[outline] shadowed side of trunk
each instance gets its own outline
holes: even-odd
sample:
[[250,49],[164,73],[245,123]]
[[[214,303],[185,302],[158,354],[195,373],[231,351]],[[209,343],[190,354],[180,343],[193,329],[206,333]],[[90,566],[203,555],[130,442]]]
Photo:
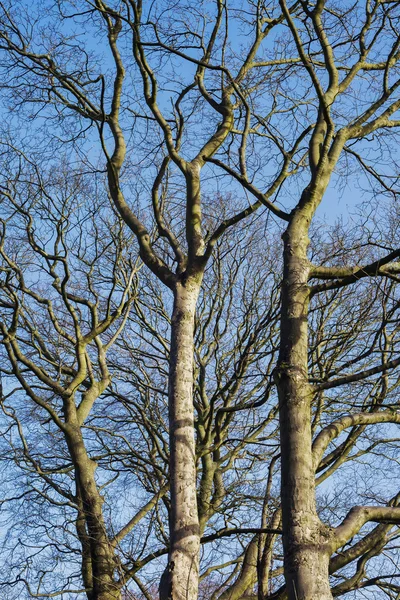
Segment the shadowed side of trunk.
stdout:
[[289,600],[332,600],[329,582],[328,567],[330,554],[329,531],[321,522],[316,512],[314,470],[312,456],[311,417],[311,391],[308,382],[308,314],[309,292],[308,286],[309,266],[307,256],[309,219],[300,209],[292,220],[284,235],[284,270],[282,290],[281,339],[279,360],[275,375],[279,395],[282,466],[281,490],[282,502],[283,541],[285,557],[285,579]]
[[75,467],[77,491],[77,495],[81,508],[77,522],[77,530],[83,549],[82,573],[85,586],[91,585],[87,592],[88,600],[121,600],[120,586],[115,577],[116,562],[113,548],[108,537],[104,520],[102,508],[104,501],[98,490],[95,478],[96,463],[91,460],[87,453],[79,426],[69,425],[66,435],[72,459]]

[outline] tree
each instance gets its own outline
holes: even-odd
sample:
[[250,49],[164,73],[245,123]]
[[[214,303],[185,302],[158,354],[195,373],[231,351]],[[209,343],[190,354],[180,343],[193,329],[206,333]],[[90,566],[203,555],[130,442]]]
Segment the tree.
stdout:
[[[391,237],[372,242],[379,250],[370,262],[348,264],[345,251],[326,264],[312,265],[308,257],[310,225],[336,170],[343,168],[345,159],[354,160],[382,192],[396,194],[396,177],[369,161],[368,150],[381,150],[381,158],[388,158],[385,147],[396,134],[399,42],[397,2],[359,3],[350,14],[347,6],[331,6],[326,2],[286,4],[284,0],[276,4],[256,3],[226,5],[219,1],[208,8],[189,3],[178,7],[167,2],[156,6],[128,1],[111,6],[99,1],[73,6],[65,3],[43,5],[36,16],[3,4],[1,42],[4,58],[3,85],[23,114],[33,103],[46,119],[46,135],[65,135],[88,164],[88,144],[97,139],[101,149],[94,158],[106,161],[108,194],[121,216],[136,237],[143,262],[173,294],[169,366],[169,427],[171,502],[169,564],[161,585],[161,598],[197,598],[198,560],[201,531],[196,496],[196,469],[192,396],[195,310],[206,266],[221,235],[263,206],[284,227],[279,360],[275,372],[280,407],[282,518],[286,589],[289,598],[331,598],[328,574],[330,557],[368,521],[398,523],[399,509],[390,506],[357,508],[333,531],[319,519],[315,499],[315,467],[312,448],[311,406],[314,393],[367,378],[397,366],[397,359],[336,379],[330,373],[314,388],[309,384],[308,359],[309,297],[348,286],[372,275],[397,279],[399,250]],[[363,412],[344,417],[333,429],[321,430],[313,444],[319,459],[337,431],[374,422],[397,422],[398,414],[391,410],[375,410],[372,415]],[[222,187],[227,176],[234,181],[232,190],[243,190],[255,199],[234,210],[236,203],[216,205],[216,192],[204,200],[212,185],[204,179],[206,174]],[[100,49],[81,44],[81,33],[105,40]],[[107,598],[101,576],[95,581],[94,597]],[[213,209],[207,220],[201,215],[203,209]],[[103,568],[110,573],[111,558]],[[149,202],[142,201],[147,187]],[[324,281],[309,286],[312,279]],[[205,124],[199,128],[199,114]],[[170,74],[179,73],[178,82]]]
[[[2,309],[1,335],[7,366],[1,370],[6,379],[4,387],[3,410],[11,423],[13,456],[32,485],[23,490],[20,497],[35,495],[37,504],[48,503],[50,514],[53,505],[62,507],[66,521],[61,527],[68,530],[72,524],[82,547],[81,574],[88,598],[92,598],[96,580],[107,590],[108,598],[120,593],[114,586],[115,559],[113,546],[108,537],[103,512],[103,498],[95,474],[97,463],[91,456],[91,443],[83,433],[85,423],[96,401],[110,385],[111,379],[105,355],[120,334],[132,303],[137,265],[129,254],[129,242],[123,234],[121,223],[102,209],[102,202],[79,174],[71,175],[65,165],[58,172],[53,169],[50,176],[42,170],[40,176],[34,165],[22,166],[19,154],[15,162],[10,158],[7,182],[2,186],[3,210],[1,243]],[[92,201],[89,210],[82,208],[82,198],[91,193]],[[26,409],[21,392],[30,400]],[[77,489],[70,490],[71,475]],[[36,488],[34,474],[39,475],[39,484]],[[11,177],[17,166],[17,176]],[[8,400],[17,401],[9,406]]]
[[[84,48],[79,58],[78,76],[67,71],[52,52],[28,49],[29,42],[16,22],[11,9],[4,8],[4,48],[11,51],[10,58],[18,70],[21,59],[34,76],[37,64],[39,79],[47,82],[37,98],[40,103],[54,97],[76,117],[86,119],[97,127],[102,149],[106,160],[109,193],[116,207],[137,238],[142,260],[150,269],[174,294],[174,306],[172,312],[169,388],[171,505],[169,566],[162,584],[162,597],[174,594],[178,598],[193,598],[197,597],[200,531],[196,501],[196,479],[192,396],[193,380],[193,338],[195,309],[204,270],[216,241],[229,226],[241,220],[256,208],[245,209],[221,223],[206,244],[201,227],[200,171],[207,159],[212,157],[233,128],[233,109],[230,97],[250,68],[256,50],[265,36],[260,30],[257,34],[255,46],[250,49],[235,81],[230,80],[224,84],[220,101],[216,101],[203,85],[206,68],[218,39],[224,12],[222,4],[218,4],[215,22],[210,31],[206,31],[200,49],[201,59],[189,84],[184,84],[174,99],[174,117],[172,121],[163,115],[157,97],[157,82],[145,52],[146,16],[142,25],[142,4],[126,4],[122,14],[100,2],[72,18],[81,21],[89,13],[98,29],[106,34],[108,48],[112,56],[113,72],[109,81],[102,73],[93,73],[88,54]],[[142,81],[142,96],[149,113],[145,118],[155,122],[164,140],[164,150],[152,188],[153,214],[160,237],[165,238],[168,250],[174,254],[175,271],[165,262],[162,251],[157,252],[146,228],[126,202],[120,177],[126,156],[126,142],[120,115],[125,73],[124,61],[118,42],[124,25],[132,41],[131,53]],[[220,119],[189,161],[180,150],[185,122],[181,106],[195,86],[199,96]],[[179,171],[185,183],[185,226],[186,250],[168,223],[161,205],[160,188],[171,162]],[[111,152],[106,149],[105,125],[112,135],[113,145]],[[58,18],[68,19],[63,6],[57,9]],[[103,596],[101,577],[96,580],[100,588],[93,593]],[[285,175],[279,174],[276,188]],[[34,88],[39,90],[36,80]]]
[[[47,172],[9,146],[3,184],[1,254],[2,392],[3,508],[10,534],[3,549],[6,570],[0,581],[2,588],[22,590],[18,584],[25,583],[29,597],[85,593],[89,599],[95,597],[95,582],[105,570],[102,564],[105,555],[110,566],[104,586],[108,595],[116,597],[133,586],[145,591],[150,583],[145,567],[168,551],[169,539],[164,529],[171,509],[168,494],[168,432],[165,395],[169,356],[170,300],[154,280],[140,269],[120,219],[108,208],[108,199],[86,181],[85,175],[70,171],[66,163]],[[278,304],[259,303],[260,290],[265,288],[268,273],[271,298],[278,295],[276,276],[269,268],[273,256],[266,247],[256,260],[265,267],[260,275],[243,261],[252,251],[239,231],[225,248],[217,247],[217,255],[225,254],[206,275],[196,326],[196,371],[194,392],[198,437],[196,463],[200,462],[199,515],[204,545],[242,530],[234,527],[225,530],[237,511],[239,488],[256,515],[257,501],[249,490],[248,477],[258,480],[248,469],[237,469],[237,461],[245,462],[246,448],[260,438],[276,442],[276,405],[258,413],[252,408],[268,402],[276,345],[268,338],[278,315]],[[212,573],[220,559],[210,554],[207,570]],[[235,415],[253,409],[253,417],[245,423]],[[249,462],[261,464],[271,450],[267,449]],[[237,332],[227,327],[228,319],[237,322]],[[76,422],[72,434],[63,420]],[[241,305],[236,305],[235,293],[241,293]],[[204,534],[211,520],[213,528]],[[84,199],[91,194],[90,206]]]

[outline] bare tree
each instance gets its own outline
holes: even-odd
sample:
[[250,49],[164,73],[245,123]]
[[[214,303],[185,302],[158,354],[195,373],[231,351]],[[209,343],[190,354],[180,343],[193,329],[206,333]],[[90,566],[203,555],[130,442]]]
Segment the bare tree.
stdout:
[[[197,502],[193,398],[193,367],[195,312],[205,269],[222,234],[262,206],[267,208],[270,223],[278,220],[284,228],[279,359],[274,373],[280,406],[282,519],[286,590],[289,599],[332,598],[328,575],[330,558],[368,522],[399,523],[399,508],[392,506],[355,507],[334,530],[319,518],[315,497],[315,469],[331,441],[349,427],[363,427],[371,423],[398,422],[398,414],[389,408],[350,413],[319,432],[312,446],[312,407],[313,395],[386,372],[398,366],[398,358],[356,371],[352,362],[336,373],[324,373],[321,381],[310,385],[308,363],[308,329],[310,297],[346,287],[372,276],[397,281],[400,251],[390,231],[378,240],[367,240],[377,251],[365,262],[353,262],[345,246],[324,263],[313,265],[308,256],[311,223],[335,173],[351,161],[372,180],[378,193],[396,195],[397,177],[376,163],[390,159],[390,140],[395,139],[398,122],[399,53],[398,2],[369,2],[352,7],[331,5],[323,1],[267,4],[263,2],[227,5],[219,1],[207,8],[193,3],[177,6],[167,2],[157,6],[129,0],[111,6],[101,2],[48,4],[46,14],[31,14],[2,4],[0,39],[4,58],[3,85],[23,116],[35,105],[37,117],[46,116],[46,135],[67,135],[88,164],[87,143],[96,139],[107,169],[108,192],[112,202],[137,239],[143,262],[173,294],[169,364],[169,431],[171,499],[169,563],[161,584],[161,598],[197,598],[201,522]],[[208,203],[209,175],[217,188],[232,180],[232,188],[254,197],[235,211],[236,203],[216,202],[215,188]],[[94,597],[107,598],[101,577],[96,580]],[[103,40],[100,50],[82,42],[83,33],[87,39]],[[367,151],[380,153],[372,164]]]
[[[165,401],[169,361],[170,299],[153,278],[141,270],[120,221],[108,207],[108,199],[89,185],[84,174],[72,172],[66,164],[47,173],[10,147],[2,187],[2,351],[2,462],[6,467],[2,482],[4,493],[2,504],[9,531],[3,550],[7,568],[1,579],[2,588],[21,594],[20,584],[25,584],[29,597],[83,594],[95,598],[97,582],[108,573],[106,594],[116,597],[138,588],[146,593],[159,569],[153,562],[168,553],[169,539],[166,523],[170,519],[168,417]],[[215,541],[256,531],[249,516],[239,517],[240,497],[255,517],[259,508],[258,490],[263,476],[259,469],[277,447],[277,400],[270,396],[276,351],[279,282],[272,268],[275,249],[265,246],[253,255],[256,235],[236,233],[225,246],[216,247],[216,261],[206,274],[195,327],[196,351],[194,397],[197,435],[196,462],[200,479],[198,501],[205,566],[202,576],[203,582],[222,566]],[[75,445],[70,441],[69,426],[76,418],[82,456],[76,457]],[[81,474],[81,463],[92,465],[91,478]],[[241,546],[226,563],[240,562]],[[78,351],[80,338],[84,347],[84,366]],[[258,300],[268,284],[269,294],[262,303]],[[103,534],[102,547],[92,531]],[[71,380],[77,384],[72,394],[68,392]],[[98,501],[96,514],[88,500]],[[90,206],[84,200],[90,194]]]
[[[2,44],[10,59],[11,79],[21,69],[34,77],[28,86],[35,96],[34,101],[45,107],[55,102],[58,111],[81,121],[85,120],[97,128],[102,151],[106,160],[109,194],[118,211],[136,236],[143,262],[175,294],[171,322],[171,347],[169,363],[170,467],[171,502],[169,565],[162,581],[162,597],[197,598],[200,528],[196,498],[196,476],[192,393],[193,385],[193,341],[195,308],[205,267],[216,242],[226,229],[246,217],[260,205],[261,201],[221,221],[207,239],[203,235],[202,205],[200,191],[200,173],[207,160],[213,156],[231,133],[234,122],[234,107],[232,97],[252,67],[255,53],[272,28],[258,21],[254,39],[235,76],[227,75],[223,66],[217,69],[222,87],[219,100],[206,88],[205,76],[215,51],[224,59],[219,47],[225,31],[224,4],[217,2],[211,29],[204,21],[205,15],[193,13],[195,18],[194,35],[197,54],[188,83],[183,80],[173,95],[170,117],[164,113],[157,79],[146,48],[155,44],[164,53],[164,46],[150,12],[139,3],[127,2],[119,9],[100,2],[85,5],[77,12],[73,6],[54,7],[56,18],[64,22],[71,18],[85,28],[89,14],[93,32],[97,31],[104,39],[111,57],[112,74],[103,74],[91,60],[91,53],[84,48],[79,51],[76,41],[70,40],[56,25],[49,37],[42,37],[46,49],[31,46],[35,20],[29,18],[29,33],[11,7],[4,6]],[[123,178],[127,152],[124,107],[129,113],[130,95],[124,88],[126,73],[124,52],[119,41],[126,34],[130,40],[130,61],[134,61],[141,84],[141,102],[146,108],[139,116],[155,125],[155,136],[163,140],[156,173],[151,186],[152,209],[159,236],[165,242],[158,251],[146,227],[127,202]],[[165,208],[166,188],[171,165],[176,168],[184,182],[184,236],[180,235],[182,219],[179,214],[178,231],[173,227]],[[189,143],[188,150],[195,157],[188,160],[184,142],[195,107],[199,101],[213,114],[211,127],[194,147]],[[69,50],[61,62],[52,48],[57,37],[56,46],[73,49],[79,56],[76,63]],[[270,193],[277,189],[287,174],[287,160],[279,169]],[[194,62],[184,55],[183,60],[186,64]],[[191,91],[196,89],[196,97],[191,101]],[[110,133],[112,137],[111,150],[107,138]],[[168,260],[168,253],[172,253],[174,260]],[[10,78],[11,88],[17,89]]]
[[[39,480],[20,492],[20,498],[34,494],[37,503],[62,507],[66,521],[61,527],[67,531],[74,524],[74,534],[81,544],[81,575],[88,598],[94,598],[97,584],[103,586],[110,598],[120,594],[114,583],[116,564],[114,546],[107,533],[103,511],[102,485],[96,478],[97,463],[93,458],[90,441],[84,431],[85,423],[96,401],[112,382],[105,355],[119,335],[128,315],[135,291],[134,282],[138,263],[129,253],[129,241],[124,235],[121,221],[103,212],[101,200],[96,200],[95,189],[84,183],[84,175],[71,175],[66,165],[47,174],[30,164],[27,169],[20,154],[9,165],[9,171],[1,188],[3,200],[1,246],[1,343],[4,350],[2,409],[10,424],[5,435],[10,435],[11,451],[26,477]],[[40,560],[48,548],[42,542],[32,554],[32,560]],[[90,208],[82,208],[83,199],[89,193],[93,199]],[[23,570],[16,575],[15,583],[28,580]],[[43,566],[41,579],[46,579],[47,568]]]

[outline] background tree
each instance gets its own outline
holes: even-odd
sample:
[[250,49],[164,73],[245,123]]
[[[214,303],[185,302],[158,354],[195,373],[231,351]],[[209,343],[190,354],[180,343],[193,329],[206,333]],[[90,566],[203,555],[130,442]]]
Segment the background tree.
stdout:
[[[4,435],[9,437],[13,458],[20,468],[23,489],[15,498],[29,497],[40,514],[43,502],[51,513],[59,506],[66,521],[54,523],[53,528],[73,535],[81,544],[81,575],[88,598],[95,598],[99,587],[103,587],[111,599],[120,593],[114,586],[115,552],[107,534],[103,511],[102,485],[96,478],[97,463],[91,455],[91,441],[84,436],[83,428],[96,400],[110,386],[111,378],[107,365],[106,354],[121,332],[135,292],[134,282],[137,265],[127,249],[129,241],[123,234],[122,223],[103,207],[108,198],[98,199],[94,188],[87,184],[83,175],[71,174],[65,164],[48,174],[25,162],[20,154],[13,158],[11,154],[2,189],[1,284],[1,341],[4,353],[2,409],[9,423]],[[53,551],[53,545],[45,546],[42,539],[27,563],[41,560]],[[73,573],[74,552],[71,548],[72,560],[66,571],[68,582]],[[17,580],[30,580],[25,567],[17,575]],[[87,193],[93,197],[90,208],[84,206]],[[47,578],[45,566],[39,580]],[[32,546],[28,540],[24,548]],[[51,530],[45,537],[52,538]],[[39,521],[39,532],[43,526]]]

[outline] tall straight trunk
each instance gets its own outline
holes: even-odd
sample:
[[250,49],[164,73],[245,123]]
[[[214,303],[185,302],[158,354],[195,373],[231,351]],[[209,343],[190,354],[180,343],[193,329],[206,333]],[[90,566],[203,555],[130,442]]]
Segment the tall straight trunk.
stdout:
[[309,264],[307,257],[309,219],[299,209],[284,234],[284,270],[282,292],[280,356],[275,374],[279,394],[282,473],[281,480],[282,515],[285,580],[289,600],[331,600],[328,572],[330,553],[329,529],[321,523],[316,511],[315,494],[315,478],[312,461],[311,412],[311,391],[308,381],[308,319],[309,291],[308,286]]
[[[75,469],[77,486],[77,495],[81,501],[81,510],[79,525],[82,536],[84,534],[82,519],[84,515],[86,534],[81,540],[83,551],[90,554],[82,564],[84,582],[92,581],[92,589],[88,589],[87,596],[89,600],[121,600],[121,593],[120,586],[114,577],[116,566],[114,550],[109,540],[105,526],[102,508],[104,501],[98,490],[95,478],[96,463],[91,460],[87,453],[79,426],[71,423],[67,435],[67,441]],[[90,575],[86,571],[90,565],[91,571]]]
[[177,283],[174,292],[174,303],[171,327],[170,369],[169,376],[169,420],[170,442],[170,476],[171,504],[170,527],[170,547],[168,568],[160,585],[160,595],[163,600],[197,600],[198,592],[199,559],[200,539],[196,491],[196,467],[194,425],[193,392],[194,317],[200,286],[199,278],[190,277],[185,281]]

